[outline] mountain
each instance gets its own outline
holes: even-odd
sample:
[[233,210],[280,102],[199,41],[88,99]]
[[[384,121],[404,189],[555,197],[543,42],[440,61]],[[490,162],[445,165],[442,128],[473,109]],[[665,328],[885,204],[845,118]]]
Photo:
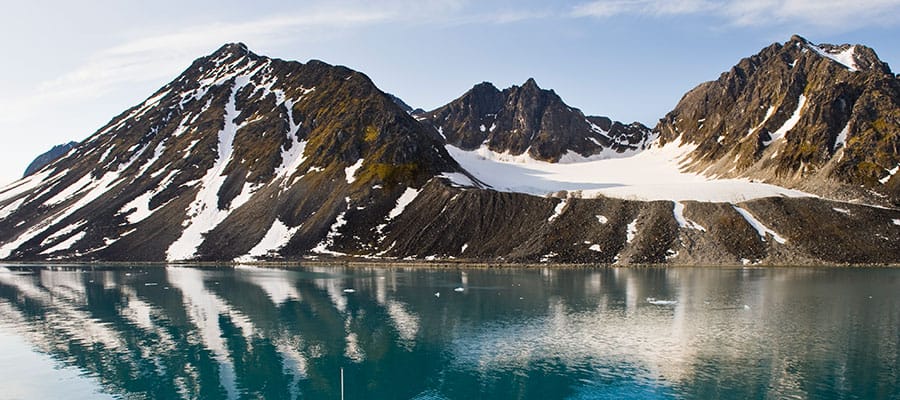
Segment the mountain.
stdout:
[[[900,209],[838,200],[747,179],[714,179],[679,170],[708,168],[710,174],[752,176],[805,188],[801,180],[768,165],[765,158],[781,161],[797,136],[817,139],[822,127],[850,121],[848,137],[827,162],[837,165],[824,181],[850,187],[855,175],[840,173],[841,160],[896,160],[897,150],[890,147],[897,109],[887,66],[875,62],[862,47],[816,47],[798,40],[798,61],[779,78],[728,72],[723,79],[733,83],[732,95],[716,94],[717,82],[694,89],[652,133],[639,124],[626,125],[601,117],[590,117],[565,105],[553,91],[540,89],[533,80],[501,91],[484,83],[447,105],[429,113],[410,112],[360,72],[314,60],[304,63],[261,57],[240,44],[230,44],[197,61],[146,100],[120,114],[72,150],[35,173],[0,189],[0,259],[19,261],[43,260],[88,261],[211,261],[304,260],[326,258],[543,263],[693,264],[700,265],[860,263],[900,263]],[[745,96],[743,88],[755,81],[766,81],[758,95],[773,101],[784,88],[800,87],[797,104],[774,106],[764,133],[750,132],[764,155],[757,170],[734,166],[735,153],[743,158],[741,140],[705,126],[689,128],[685,118],[701,119],[731,133],[754,118],[727,107]],[[859,98],[841,97],[847,105],[832,114],[818,112],[839,103],[820,99],[836,79]],[[802,111],[787,131],[773,126],[785,124],[782,108]],[[812,64],[834,76],[794,73]],[[878,169],[877,182],[897,183]],[[810,176],[814,163],[792,173]],[[733,122],[715,113],[732,112]],[[695,101],[705,91],[709,101]]]
[[816,45],[801,37],[795,36],[783,44],[773,44],[755,55],[744,59],[714,81],[703,83],[687,93],[673,110],[664,117],[655,128],[663,144],[675,141],[696,146],[687,167],[692,171],[718,177],[746,177],[804,190],[824,196],[847,199],[863,199],[869,202],[900,205],[900,176],[896,175],[900,161],[900,82],[886,63],[879,60],[874,50],[861,45]]
[[71,142],[55,146],[48,151],[36,157],[27,167],[23,176],[24,177],[31,175],[62,156],[73,148],[79,143],[72,141]]
[[534,79],[529,79],[521,86],[513,86],[501,91],[489,82],[480,83],[452,102],[435,110],[420,115],[419,118],[433,125],[446,139],[447,143],[464,150],[474,150],[484,146],[492,152],[519,155],[526,153],[536,160],[555,162],[601,155],[609,157],[642,150],[650,144],[649,129],[637,122],[626,125],[604,117],[585,116],[580,110],[568,106],[554,91],[541,89]]
[[313,60],[305,64],[257,56],[241,44],[230,44],[194,62],[185,72],[142,103],[120,114],[67,155],[41,171],[0,191],[0,257],[19,259],[58,258],[136,260],[223,260],[247,254],[263,240],[272,247],[253,253],[264,257],[268,250],[286,248],[284,256],[306,253],[315,248],[324,253],[371,246],[378,236],[375,231],[407,188],[420,187],[429,179],[444,172],[463,174],[456,162],[447,153],[437,132],[417,122],[361,73]]

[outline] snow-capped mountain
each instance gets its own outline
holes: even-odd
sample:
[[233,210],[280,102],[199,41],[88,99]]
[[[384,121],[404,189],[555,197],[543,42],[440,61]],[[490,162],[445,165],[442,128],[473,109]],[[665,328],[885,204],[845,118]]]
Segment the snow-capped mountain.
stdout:
[[555,162],[566,162],[579,161],[587,157],[606,158],[632,154],[644,149],[650,144],[650,129],[639,123],[624,124],[606,117],[586,116],[579,110],[568,106],[554,91],[541,89],[534,79],[529,79],[521,86],[513,86],[502,91],[487,82],[476,85],[460,97],[448,104],[430,112],[419,114],[418,118],[434,126],[446,139],[447,143],[460,149],[469,151],[481,148],[497,153],[507,153],[512,156],[525,155],[537,160]]
[[268,251],[284,248],[286,253],[299,254],[315,248],[323,252],[343,248],[347,244],[370,246],[375,239],[366,234],[381,223],[408,186],[420,186],[441,172],[461,173],[455,161],[446,153],[438,133],[416,122],[363,74],[314,60],[304,64],[257,56],[241,44],[230,44],[193,63],[186,71],[141,104],[119,115],[63,158],[0,192],[3,218],[0,222],[0,258],[54,258],[59,256],[96,259],[162,260],[223,260],[251,254],[265,257]]
[[900,178],[896,173],[900,164],[900,81],[870,48],[860,45],[816,45],[801,37],[795,36],[783,44],[773,44],[756,55],[744,59],[714,81],[703,83],[686,94],[676,107],[661,120],[656,128],[663,143],[678,140],[698,146],[691,156],[689,170],[719,177],[746,177],[803,190],[825,196],[849,199],[861,198],[871,202],[900,204]]
[[[241,44],[230,44],[199,60],[141,104],[125,111],[62,157],[24,179],[0,189],[0,258],[11,260],[244,261],[348,256],[357,258],[545,262],[734,264],[747,263],[900,263],[900,210],[833,201],[789,188],[741,179],[713,179],[680,168],[720,160],[703,151],[709,131],[683,124],[676,116],[698,107],[684,102],[658,128],[659,140],[640,124],[624,125],[605,118],[587,116],[565,105],[556,93],[538,88],[534,80],[502,91],[484,83],[448,105],[424,114],[377,88],[364,74],[318,61],[290,62],[256,55]],[[820,46],[814,56],[838,65],[848,49]],[[858,48],[852,53],[856,70],[887,67],[870,62]],[[864,136],[851,125],[845,144],[849,151]],[[859,100],[843,120],[864,121]],[[896,128],[895,118],[869,124]],[[894,110],[874,107],[876,115],[893,115]],[[780,86],[793,86],[789,73]],[[796,134],[791,130],[782,139],[787,142]],[[795,130],[812,114],[804,113]]]

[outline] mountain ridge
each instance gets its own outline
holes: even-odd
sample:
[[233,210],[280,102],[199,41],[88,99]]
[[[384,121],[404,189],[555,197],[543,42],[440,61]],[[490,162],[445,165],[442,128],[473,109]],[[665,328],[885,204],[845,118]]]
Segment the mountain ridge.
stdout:
[[[381,90],[363,73],[315,60],[302,63],[259,56],[237,42],[201,58],[143,102],[117,116],[72,151],[28,177],[0,190],[0,258],[9,260],[142,261],[224,261],[307,260],[319,258],[461,260],[496,262],[658,264],[900,263],[900,211],[788,193],[773,197],[750,194],[727,201],[698,201],[695,175],[651,177],[648,188],[661,182],[687,193],[687,198],[643,199],[623,183],[609,184],[597,168],[622,168],[621,174],[649,174],[642,164],[603,163],[630,154],[632,159],[727,175],[731,156],[749,146],[754,153],[766,141],[780,152],[799,135],[775,128],[792,118],[803,93],[810,93],[809,105],[821,104],[816,91],[828,93],[833,84],[816,74],[812,91],[789,72],[778,76],[785,85],[779,99],[799,99],[772,111],[774,121],[750,139],[735,135],[735,143],[711,159],[702,158],[721,130],[747,129],[759,113],[716,123],[713,114],[734,111],[746,83],[739,71],[764,62],[747,59],[719,79],[734,92],[711,106],[691,100],[707,93],[716,82],[694,88],[656,128],[618,123],[609,118],[587,116],[532,80],[503,90],[483,82],[445,106],[423,114]],[[851,69],[839,61],[850,47],[822,46],[837,61],[808,48],[792,67],[789,60],[772,67],[841,77],[848,94],[858,85],[876,104],[869,112],[892,115],[893,85],[867,51],[853,49]],[[542,185],[555,180],[566,165],[563,183],[577,186],[542,186],[538,195],[489,184],[472,168],[474,159],[511,179],[525,178]],[[784,178],[734,173],[744,179],[724,182],[738,189],[758,185],[746,180]],[[847,148],[863,148],[860,131],[851,129],[846,138]],[[716,129],[683,122],[703,114]],[[851,118],[864,124],[871,113],[851,113]],[[489,159],[499,154],[517,154],[515,160]],[[806,117],[797,118],[796,127],[816,125],[804,122]],[[890,142],[891,136],[878,136],[874,143]],[[785,45],[766,48],[777,56]],[[881,106],[873,90],[888,97]],[[755,107],[765,100],[746,95]],[[615,189],[625,190],[616,196],[602,194]]]

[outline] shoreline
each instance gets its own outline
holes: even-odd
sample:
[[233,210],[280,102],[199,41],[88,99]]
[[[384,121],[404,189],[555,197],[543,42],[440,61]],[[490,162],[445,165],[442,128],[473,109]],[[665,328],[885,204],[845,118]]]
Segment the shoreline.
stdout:
[[283,269],[310,267],[381,268],[460,269],[539,269],[548,268],[566,270],[583,269],[581,270],[616,268],[711,268],[732,269],[803,268],[900,268],[900,264],[861,263],[821,264],[802,263],[794,264],[771,264],[767,263],[747,264],[605,264],[579,263],[535,263],[450,260],[373,260],[348,259],[326,260],[256,261],[243,262],[235,261],[180,261],[176,262],[156,261],[0,261],[0,267],[24,268],[29,267],[90,267],[113,268],[166,267],[235,268],[244,266]]

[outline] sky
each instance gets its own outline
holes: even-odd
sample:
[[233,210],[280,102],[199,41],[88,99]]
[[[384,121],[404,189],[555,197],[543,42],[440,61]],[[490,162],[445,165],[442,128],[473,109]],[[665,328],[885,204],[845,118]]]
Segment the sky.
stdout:
[[704,81],[713,80],[737,62],[774,42],[787,42],[792,34],[800,34],[815,43],[859,43],[874,48],[884,62],[900,67],[900,0],[582,0],[549,2],[525,0],[354,0],[264,1],[218,0],[137,2],[116,0],[51,1],[31,0],[27,2],[5,1],[0,19],[0,128],[0,186],[18,179],[32,159],[57,144],[85,139],[116,115],[150,96],[200,57],[229,42],[243,42],[257,54],[302,62],[317,59],[363,71],[383,90],[395,94],[412,106],[430,110],[453,100],[479,82],[490,81],[501,89],[534,78],[542,88],[554,89],[566,103],[591,115],[605,115],[624,122],[638,121],[651,126],[675,106],[684,93]]

